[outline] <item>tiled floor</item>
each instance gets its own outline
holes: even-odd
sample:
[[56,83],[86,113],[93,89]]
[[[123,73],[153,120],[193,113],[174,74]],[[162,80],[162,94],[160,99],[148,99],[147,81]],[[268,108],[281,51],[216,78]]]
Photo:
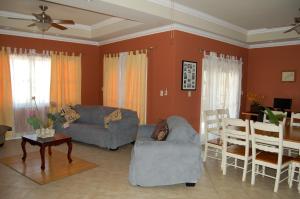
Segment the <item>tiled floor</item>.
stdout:
[[[196,186],[192,188],[188,188],[184,185],[164,186],[152,188],[133,187],[128,182],[128,170],[132,145],[123,146],[117,151],[111,151],[83,144],[75,143],[73,149],[73,155],[91,162],[97,163],[98,167],[45,185],[39,185],[0,163],[0,199],[17,199],[21,198],[36,199],[60,198],[64,199],[73,198],[71,199],[118,198],[143,199],[162,198],[173,199],[177,198],[222,199],[233,199],[237,198],[242,199],[291,199],[300,198],[300,194],[298,193],[295,184],[292,189],[289,189],[286,181],[280,184],[278,193],[273,193],[274,181],[267,178],[257,177],[255,186],[250,186],[250,175],[248,175],[245,183],[241,183],[241,170],[230,168],[228,169],[227,176],[223,176],[219,167],[219,162],[213,160],[209,160],[204,164],[203,173]],[[0,148],[0,158],[21,153],[20,140],[13,140],[5,142],[4,147]],[[38,148],[27,145],[28,151],[38,150]],[[66,146],[59,146],[55,148],[62,151],[66,151]]]

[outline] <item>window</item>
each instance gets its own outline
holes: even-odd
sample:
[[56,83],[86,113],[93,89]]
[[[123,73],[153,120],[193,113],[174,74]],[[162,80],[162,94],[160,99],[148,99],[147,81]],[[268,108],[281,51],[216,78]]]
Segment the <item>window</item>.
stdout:
[[131,52],[125,52],[118,55],[104,55],[103,84],[103,104],[106,106],[120,107],[137,111],[141,124],[146,124],[147,90],[147,69],[148,59],[146,53],[138,52],[135,53]]
[[[202,63],[202,86],[201,107],[201,111],[208,110],[225,109],[229,109],[230,118],[231,117],[235,118],[239,116],[241,96],[241,90],[242,68],[242,61],[238,60],[234,57],[221,55],[218,57],[216,53],[211,52],[209,55],[204,55]],[[201,121],[201,129],[203,130],[204,123]]]
[[46,112],[49,105],[50,97],[50,87],[51,65],[51,61],[50,56],[44,55],[38,55],[34,53],[27,54],[10,54],[10,66],[12,86],[12,93],[14,112],[14,126],[16,132],[24,132],[32,130],[29,126],[26,121],[29,114],[32,109],[32,97],[35,97],[39,111],[40,116],[46,120]]

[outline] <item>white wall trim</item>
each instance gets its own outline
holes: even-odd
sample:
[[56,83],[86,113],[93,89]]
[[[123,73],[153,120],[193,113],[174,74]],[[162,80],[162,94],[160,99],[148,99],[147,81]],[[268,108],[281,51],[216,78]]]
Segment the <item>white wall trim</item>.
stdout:
[[179,24],[175,24],[171,25],[167,25],[156,28],[151,29],[144,31],[139,32],[118,37],[111,39],[99,42],[99,46],[117,42],[135,38],[149,35],[168,31],[173,30],[177,30],[208,38],[216,40],[234,45],[241,47],[248,48],[248,45],[245,43],[231,39],[212,33],[211,33],[194,28]]
[[0,34],[10,35],[17,36],[25,37],[42,39],[59,41],[75,43],[91,45],[95,45],[98,46],[99,44],[99,42],[92,41],[88,40],[77,39],[71,38],[62,37],[58,36],[46,35],[35,33],[24,32],[11,30],[0,29]]
[[181,31],[193,34],[198,36],[202,36],[208,38],[223,42],[237,46],[245,48],[248,48],[248,44],[247,44],[243,42],[232,39],[212,33],[205,31],[190,27],[179,24],[175,24],[175,29]]
[[114,38],[98,42],[100,46],[103,45],[109,44],[121,41],[132,39],[140,37],[154,34],[164,32],[169,31],[171,30],[173,26],[171,25],[167,25],[156,28],[150,29],[143,31],[138,32]]
[[275,47],[283,46],[296,45],[300,45],[300,39],[295,40],[290,41],[274,42],[263,43],[257,44],[250,44],[248,48],[251,49],[260,48]]
[[284,27],[268,28],[256,29],[247,31],[247,35],[252,35],[261,34],[268,33],[279,32],[283,32],[293,27],[291,26],[286,26]]
[[115,17],[111,17],[111,18],[104,20],[98,23],[92,25],[91,28],[92,30],[102,28],[106,26],[110,25],[124,21],[126,20],[124,19]]
[[[173,4],[174,6],[174,10],[184,13],[188,15],[191,15],[196,17],[224,27],[244,34],[247,34],[247,29],[241,27],[226,21],[213,16],[195,9],[188,7],[178,3],[174,2]],[[169,0],[147,0],[150,2],[169,8],[172,8],[172,2]]]
[[268,42],[256,44],[249,44],[224,37],[219,35],[194,28],[189,27],[179,24],[175,24],[173,25],[167,25],[139,32],[130,34],[99,42],[87,40],[69,38],[58,36],[46,35],[35,33],[24,32],[4,29],[0,29],[0,34],[17,36],[33,38],[52,40],[59,41],[75,43],[90,45],[100,46],[117,42],[149,35],[153,34],[160,33],[172,30],[177,30],[185,32],[199,36],[201,36],[219,41],[231,44],[237,46],[250,49],[259,48],[274,47],[281,46],[296,45],[300,45],[300,39],[293,40],[289,41],[273,42]]
[[18,18],[31,19],[35,19],[35,17],[31,15],[22,14],[14,12],[4,11],[5,10],[0,10],[0,16],[3,17],[7,18],[9,17],[14,18]]

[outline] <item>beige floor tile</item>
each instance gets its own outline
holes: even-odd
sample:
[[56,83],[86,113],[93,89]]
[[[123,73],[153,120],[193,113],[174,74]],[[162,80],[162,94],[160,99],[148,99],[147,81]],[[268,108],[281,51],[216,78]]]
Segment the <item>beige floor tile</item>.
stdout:
[[[117,151],[111,151],[93,146],[78,143],[74,143],[72,155],[88,161],[96,163],[99,167],[44,185],[38,185],[30,180],[4,165],[0,164],[0,198],[7,199],[46,199],[51,198],[66,199],[70,198],[75,199],[105,199],[107,198],[112,199],[116,198],[145,199],[161,198],[168,199],[233,199],[237,198],[250,199],[255,199],[259,198],[266,199],[289,199],[300,198],[295,182],[293,189],[289,189],[285,181],[280,185],[278,193],[273,193],[274,180],[267,178],[257,177],[255,186],[251,186],[250,182],[251,176],[248,174],[246,182],[242,182],[242,173],[240,169],[228,168],[227,175],[223,177],[220,167],[220,161],[208,159],[203,166],[203,174],[194,188],[188,188],[183,184],[168,186],[153,187],[149,188],[131,186],[128,181],[128,172],[132,145],[127,145],[121,148]],[[19,154],[21,153],[20,140],[12,140],[5,143],[4,147],[0,148],[0,158]],[[27,144],[27,151],[35,151],[39,148]],[[67,146],[63,145],[54,148],[64,152],[67,150]]]

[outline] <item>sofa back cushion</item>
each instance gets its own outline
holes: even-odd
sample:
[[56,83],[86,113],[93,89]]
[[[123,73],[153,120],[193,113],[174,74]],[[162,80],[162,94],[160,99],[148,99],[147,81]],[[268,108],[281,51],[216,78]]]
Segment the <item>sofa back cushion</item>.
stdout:
[[77,113],[79,113],[80,117],[76,122],[79,123],[93,124],[97,124],[103,126],[104,124],[103,117],[104,119],[105,113],[103,110],[102,106],[88,106],[76,105],[74,108]]
[[196,135],[197,137],[197,133],[189,123],[183,118],[179,116],[171,116],[167,118],[167,121],[169,129],[169,134],[166,140],[169,141],[185,141],[187,142],[194,141],[195,137]]

